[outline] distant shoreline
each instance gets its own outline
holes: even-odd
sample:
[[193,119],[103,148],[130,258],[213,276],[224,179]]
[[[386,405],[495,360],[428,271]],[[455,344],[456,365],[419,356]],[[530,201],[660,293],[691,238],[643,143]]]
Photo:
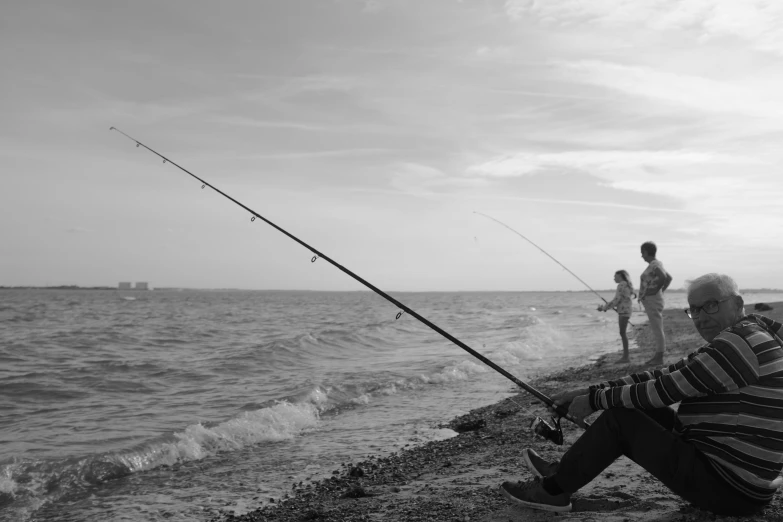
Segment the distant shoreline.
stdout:
[[[120,289],[115,286],[88,286],[68,285],[46,286],[0,286],[0,290],[112,290],[135,291],[223,291],[264,292],[301,292],[340,293],[373,292],[367,289],[351,290],[319,290],[297,289],[255,289],[233,288],[197,288],[175,287],[158,287],[146,289],[138,289],[132,288]],[[387,290],[387,292],[402,293],[537,293],[541,292],[552,293],[592,293],[592,290],[452,290],[448,291],[440,290],[407,290],[403,291]],[[749,289],[741,289],[741,293],[783,293],[783,289],[765,288],[758,289],[751,288]],[[596,289],[595,292],[604,293],[610,293],[615,292],[615,288],[609,289]],[[666,293],[684,293],[686,289],[670,289]]]
[[117,290],[117,287],[98,286],[96,287],[83,287],[75,285],[60,285],[58,286],[0,286],[0,290]]
[[[254,289],[232,288],[196,288],[174,287],[158,287],[146,289],[138,289],[132,288],[120,289],[115,286],[88,286],[68,285],[46,286],[0,286],[0,290],[112,290],[133,291],[220,291],[259,292],[301,292],[324,293],[340,293],[373,292],[367,289],[351,290],[318,290],[296,289]],[[590,290],[453,290],[449,291],[437,290],[400,291],[394,290],[386,290],[386,292],[401,293],[537,293],[541,292],[552,293],[594,293]],[[741,293],[783,293],[783,289],[765,288],[758,289],[751,288],[749,289],[741,289]],[[602,293],[610,293],[615,292],[615,288],[609,289],[596,289],[595,292]],[[684,293],[686,289],[669,289],[666,293]]]

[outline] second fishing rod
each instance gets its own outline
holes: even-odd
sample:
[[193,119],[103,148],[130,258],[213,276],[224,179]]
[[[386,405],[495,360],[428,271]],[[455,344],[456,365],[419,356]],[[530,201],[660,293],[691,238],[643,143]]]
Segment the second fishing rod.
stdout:
[[[396,306],[401,310],[397,315],[397,320],[405,312],[472,355],[532,395],[557,412],[559,416],[565,418],[582,427],[588,425],[583,421],[572,417],[564,407],[556,405],[552,399],[538,390],[516,377],[463,342],[419,314],[407,306],[362,278],[316,249],[211,184],[139,141],[115,127],[110,128],[136,143],[136,147],[142,147],[162,159],[164,164],[169,163],[199,181],[202,189],[208,187],[250,213],[252,222],[258,218],[312,252],[311,263],[320,258],[328,262],[360,283]],[[555,419],[555,428],[537,418],[532,426],[537,433],[558,444],[563,444],[563,437],[559,423],[559,419]]]
[[[578,280],[603,301],[608,305],[609,303],[604,297],[599,294],[584,281],[554,257],[528,238],[517,231],[508,225],[497,219],[481,212],[474,211],[474,213],[487,218],[497,223],[511,231],[523,239],[531,244],[559,265]],[[635,326],[629,320],[628,325]],[[616,307],[611,309],[617,311]]]

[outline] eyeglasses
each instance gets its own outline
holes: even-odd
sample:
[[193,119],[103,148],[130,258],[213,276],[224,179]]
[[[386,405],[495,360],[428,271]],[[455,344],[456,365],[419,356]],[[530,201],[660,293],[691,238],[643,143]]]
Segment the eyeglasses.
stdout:
[[708,314],[713,314],[717,312],[719,308],[719,304],[732,298],[734,296],[730,296],[720,300],[710,300],[706,302],[701,306],[691,306],[688,308],[684,309],[685,314],[692,319],[695,317],[697,317],[702,310]]

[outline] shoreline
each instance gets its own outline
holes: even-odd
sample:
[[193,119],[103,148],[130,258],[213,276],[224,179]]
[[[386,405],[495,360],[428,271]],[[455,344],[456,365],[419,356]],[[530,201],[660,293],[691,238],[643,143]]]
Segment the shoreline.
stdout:
[[[475,409],[440,426],[452,429],[459,434],[447,440],[430,442],[393,453],[386,457],[370,456],[364,461],[344,464],[327,479],[311,483],[294,484],[290,495],[241,516],[223,511],[211,514],[208,522],[313,521],[356,521],[513,522],[551,520],[601,520],[605,522],[624,522],[630,520],[691,522],[713,520],[736,521],[783,521],[780,490],[769,507],[754,517],[716,517],[712,513],[695,508],[670,491],[643,469],[623,456],[572,497],[573,511],[559,514],[526,509],[511,505],[498,491],[499,484],[506,480],[526,480],[532,477],[522,461],[521,452],[526,447],[533,447],[544,459],[557,460],[581,434],[582,430],[566,421],[562,424],[566,443],[561,447],[534,436],[528,428],[536,416],[549,419],[546,407],[527,392],[520,392],[497,403]],[[646,369],[642,363],[652,355],[653,340],[645,321],[628,332],[635,345],[630,348],[631,363],[620,365],[614,363],[622,351],[601,355],[594,363],[562,370],[531,381],[531,385],[547,395],[563,390],[579,388]],[[680,309],[666,309],[664,313],[664,328],[667,339],[666,363],[672,363],[704,344],[687,317]],[[775,302],[772,310],[758,313],[783,322],[783,302]],[[754,312],[752,304],[746,306],[746,313]]]

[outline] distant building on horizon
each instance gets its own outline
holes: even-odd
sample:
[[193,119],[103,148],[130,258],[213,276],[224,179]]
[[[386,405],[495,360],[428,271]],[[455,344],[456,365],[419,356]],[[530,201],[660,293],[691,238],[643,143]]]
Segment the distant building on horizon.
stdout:
[[131,282],[119,282],[118,287],[119,290],[149,290],[148,282],[136,282],[134,287]]

